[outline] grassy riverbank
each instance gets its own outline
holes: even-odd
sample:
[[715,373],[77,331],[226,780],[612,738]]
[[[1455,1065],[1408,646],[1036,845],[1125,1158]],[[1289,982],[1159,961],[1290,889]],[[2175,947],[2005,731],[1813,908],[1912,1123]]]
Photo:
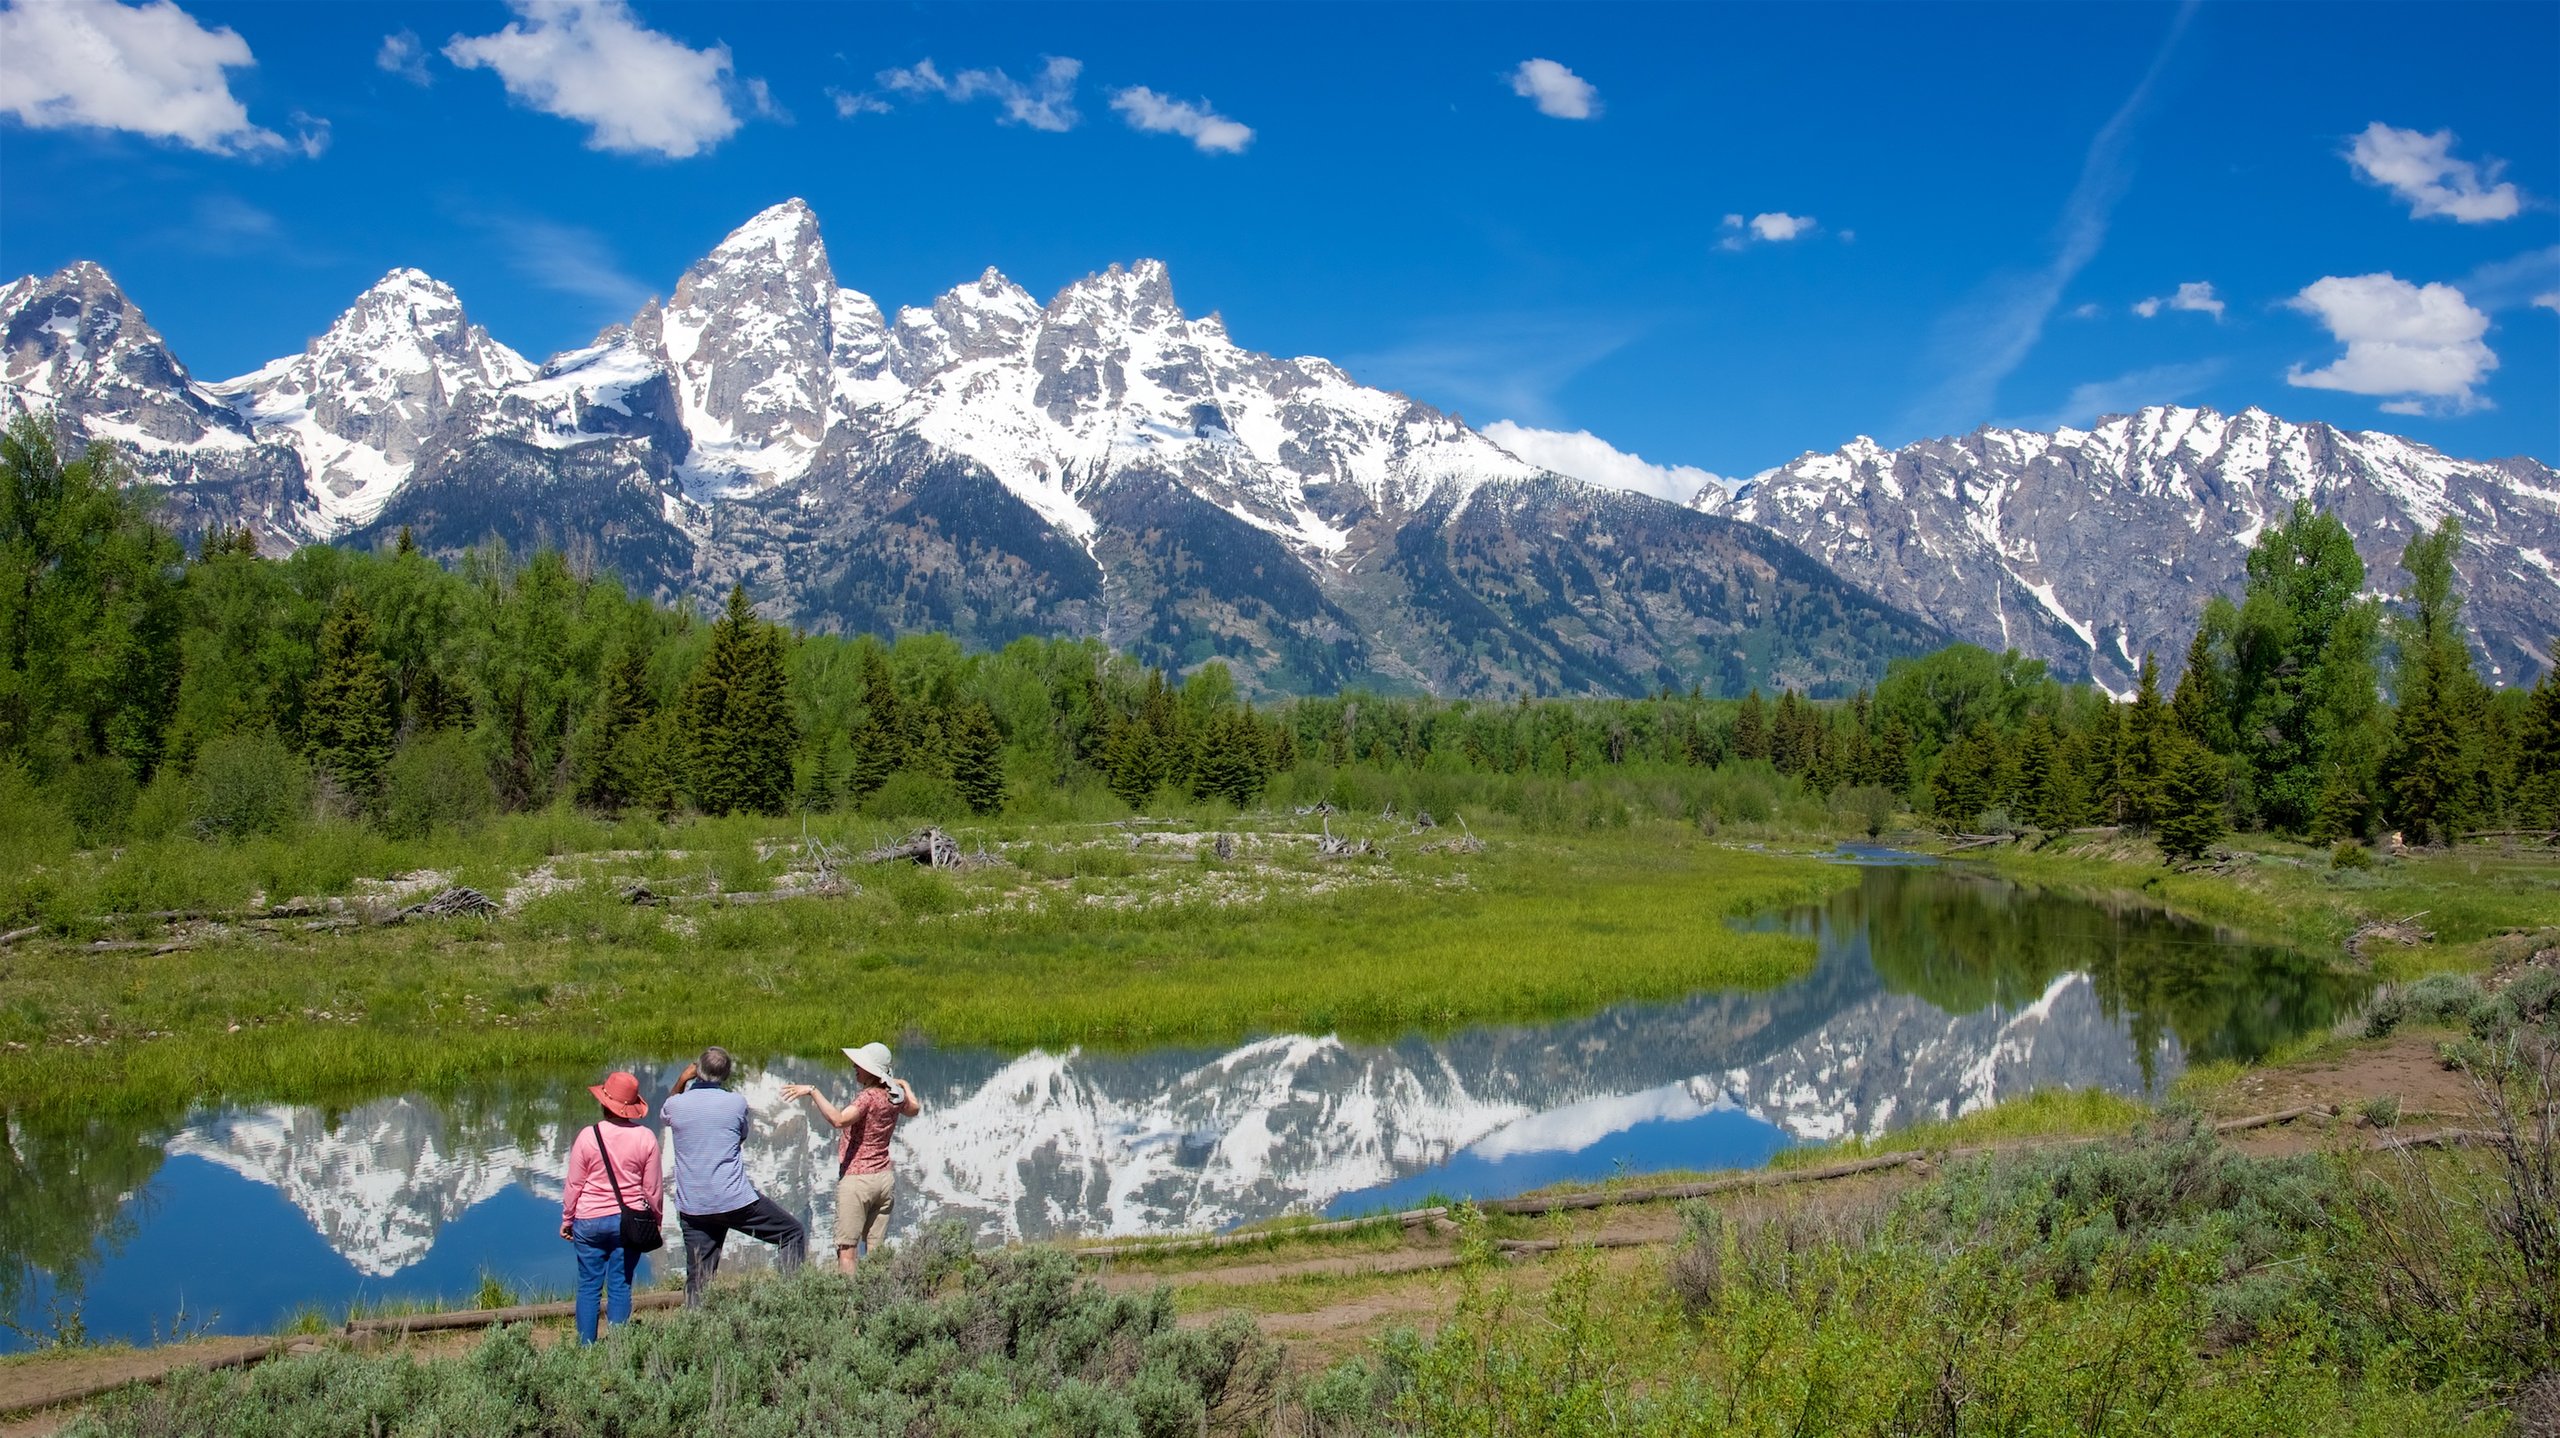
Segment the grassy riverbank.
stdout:
[[[264,869],[239,854],[130,853],[65,878],[98,894],[133,893],[109,913],[170,906],[217,913],[255,898],[354,896],[334,931],[209,919],[147,932],[193,947],[155,954],[130,921],[104,920],[0,953],[0,1105],[91,1106],[215,1093],[318,1099],[726,1043],[748,1054],[821,1052],[868,1033],[995,1046],[1226,1042],[1256,1031],[1315,1031],[1369,1037],[1584,1011],[1611,1002],[1785,981],[1811,961],[1806,939],[1730,929],[1727,917],[1813,898],[1851,879],[1841,868],[1716,845],[1676,825],[1555,838],[1489,827],[1481,854],[1397,825],[1334,823],[1334,833],[1370,837],[1383,851],[1339,860],[1316,856],[1313,832],[1244,833],[1226,860],[1199,831],[1141,839],[1115,826],[994,825],[957,831],[994,861],[958,874],[899,865],[845,865],[839,893],[733,907],[709,896],[825,882],[800,834],[738,823],[696,825],[645,847],[614,843],[650,835],[542,832],[533,819],[466,855],[381,854],[319,874],[314,854],[273,855]],[[372,926],[363,920],[449,881],[513,896],[501,916]],[[892,831],[854,821],[809,836],[858,853]],[[423,858],[451,866],[368,904],[365,890]],[[659,908],[629,902],[632,883],[693,900]],[[178,858],[216,871],[168,877]],[[91,935],[138,946],[93,952]]]

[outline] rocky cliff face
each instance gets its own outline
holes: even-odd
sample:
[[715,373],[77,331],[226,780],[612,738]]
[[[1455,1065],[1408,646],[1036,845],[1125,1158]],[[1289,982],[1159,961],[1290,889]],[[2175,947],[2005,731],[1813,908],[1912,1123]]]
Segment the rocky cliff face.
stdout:
[[1992,429],[1888,450],[1862,439],[1832,454],[1811,454],[1753,478],[1732,501],[1710,489],[1699,505],[1772,530],[1846,577],[1972,641],[2046,658],[2058,670],[2128,692],[2147,649],[2174,677],[2207,597],[2239,591],[2248,547],[2300,499],[2336,515],[2356,538],[2372,592],[2393,593],[2404,580],[2397,563],[2408,538],[2452,514],[2466,530],[2460,567],[2474,640],[2499,683],[2527,682],[2551,664],[2550,644],[2560,632],[2560,473],[2533,460],[2460,461],[2398,436],[2287,422],[2263,412],[2157,407],[2054,433]]

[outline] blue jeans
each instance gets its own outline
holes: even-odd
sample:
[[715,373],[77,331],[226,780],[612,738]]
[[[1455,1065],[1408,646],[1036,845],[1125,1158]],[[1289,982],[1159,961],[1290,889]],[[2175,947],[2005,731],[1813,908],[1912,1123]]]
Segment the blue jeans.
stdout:
[[598,1337],[599,1299],[604,1298],[605,1315],[614,1326],[629,1322],[632,1280],[641,1253],[623,1246],[618,1215],[575,1220],[571,1232],[579,1270],[575,1312],[579,1343],[593,1343]]

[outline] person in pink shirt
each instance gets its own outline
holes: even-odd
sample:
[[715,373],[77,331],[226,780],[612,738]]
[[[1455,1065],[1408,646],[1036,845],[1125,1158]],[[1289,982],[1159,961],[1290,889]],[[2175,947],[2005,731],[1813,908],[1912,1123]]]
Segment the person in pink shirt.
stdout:
[[889,1155],[890,1141],[900,1118],[916,1116],[920,1107],[911,1087],[892,1077],[890,1052],[885,1045],[875,1042],[842,1051],[853,1061],[858,1088],[853,1101],[839,1109],[810,1085],[789,1085],[782,1091],[786,1100],[808,1097],[839,1132],[835,1243],[840,1272],[852,1274],[861,1255],[885,1239],[894,1196],[894,1182]]
[[662,1213],[659,1144],[654,1131],[638,1122],[649,1110],[633,1074],[618,1071],[590,1089],[603,1111],[600,1121],[580,1131],[572,1141],[564,1183],[561,1236],[574,1245],[579,1271],[575,1310],[579,1343],[597,1341],[600,1297],[610,1322],[618,1326],[630,1321],[632,1279],[641,1253],[623,1242],[622,1217],[625,1208]]

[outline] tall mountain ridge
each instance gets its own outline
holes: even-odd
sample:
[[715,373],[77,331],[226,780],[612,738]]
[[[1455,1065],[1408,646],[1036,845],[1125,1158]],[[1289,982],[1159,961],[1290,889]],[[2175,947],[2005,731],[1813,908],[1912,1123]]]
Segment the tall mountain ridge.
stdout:
[[[1684,507],[1582,483],[1524,461],[1452,415],[1355,381],[1325,359],[1281,359],[1234,345],[1217,316],[1187,317],[1160,262],[1111,267],[1040,302],[996,271],[894,316],[836,279],[814,214],[796,199],[751,218],[624,325],[537,365],[473,325],[453,290],[415,269],[388,274],[301,352],[221,383],[199,383],[103,268],[86,262],[0,287],[0,388],[10,409],[52,409],[75,436],[125,445],[181,530],[248,524],[273,553],[315,541],[375,545],[404,525],[439,553],[496,539],[519,551],[551,544],[660,598],[709,597],[743,581],[769,615],[820,630],[947,630],[983,646],[1025,635],[1088,635],[1173,667],[1222,656],[1260,694],[1371,684],[1482,696],[1789,685],[1828,695],[1873,679],[1888,659],[1959,638],[2020,648],[2119,688],[2145,646],[2173,664],[2204,592],[2235,586],[2247,539],[2290,494],[2336,497],[2384,588],[2401,539],[2448,507],[2476,523],[2465,561],[2475,628],[2503,677],[2542,665],[2560,620],[2560,476],[2534,462],[2462,463],[2403,440],[2196,411],[2157,411],[2051,436],[1997,430],[1885,452],[1864,441]],[[2281,432],[2250,470],[2235,446],[2197,447],[2211,433]],[[2174,423],[2188,444],[2155,456],[2149,436]]]

